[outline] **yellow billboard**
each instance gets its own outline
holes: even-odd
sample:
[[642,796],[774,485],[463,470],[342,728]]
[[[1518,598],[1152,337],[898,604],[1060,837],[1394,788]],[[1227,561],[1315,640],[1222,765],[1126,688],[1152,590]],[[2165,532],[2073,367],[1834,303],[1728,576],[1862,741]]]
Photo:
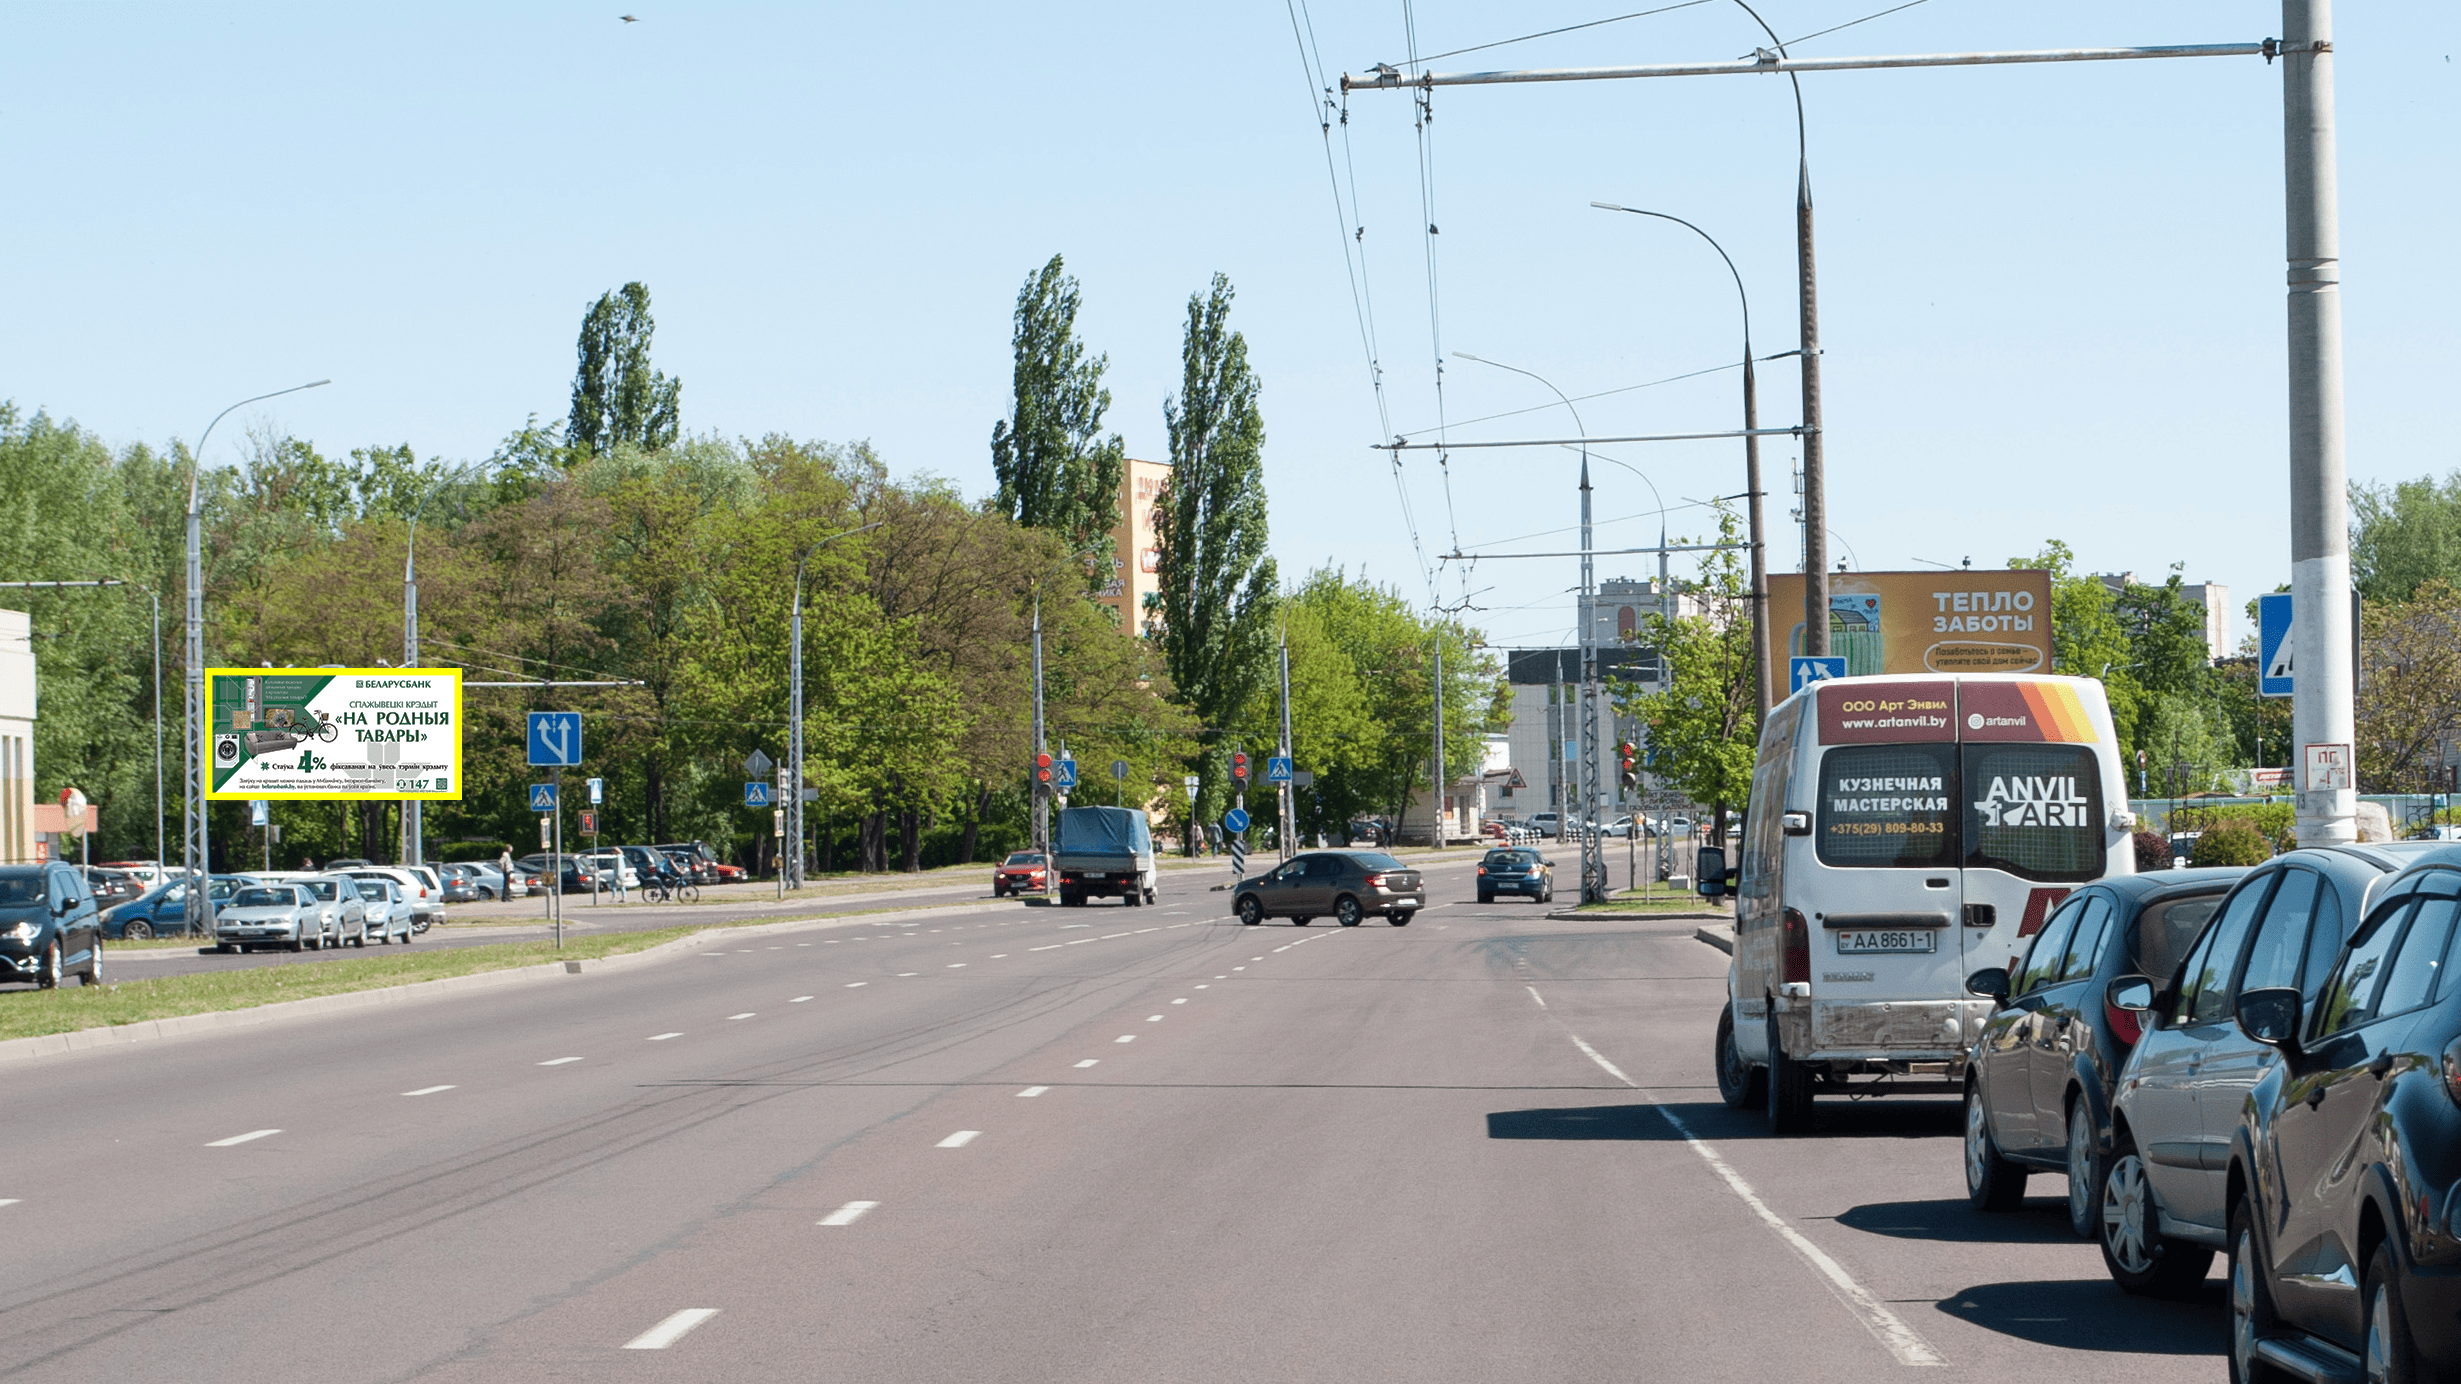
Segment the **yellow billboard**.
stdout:
[[206,669],[206,694],[210,715],[208,799],[362,800],[461,799],[461,674],[459,669],[366,668],[258,669]]
[[[1830,655],[1846,658],[1848,676],[1885,674],[2049,672],[2052,664],[2050,574],[2038,569],[1912,572],[1838,572],[1829,577]],[[1791,657],[1804,653],[1805,578],[1799,573],[1769,575],[1768,655],[1778,688],[1786,688]]]

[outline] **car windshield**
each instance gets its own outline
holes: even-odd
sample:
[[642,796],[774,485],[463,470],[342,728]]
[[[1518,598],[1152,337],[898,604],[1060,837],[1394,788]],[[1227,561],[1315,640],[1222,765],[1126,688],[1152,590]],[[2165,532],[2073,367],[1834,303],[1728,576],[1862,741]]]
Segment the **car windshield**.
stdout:
[[240,890],[232,897],[232,906],[236,908],[270,908],[291,906],[297,902],[296,896],[290,889],[258,886]]
[[36,872],[0,874],[0,906],[20,906],[44,902],[45,894],[43,875]]
[[1004,862],[1009,865],[1034,865],[1042,863],[1042,857],[1038,852],[1015,852]]
[[1401,861],[1389,855],[1376,852],[1360,852],[1352,857],[1362,869],[1373,870],[1401,869],[1406,868]]

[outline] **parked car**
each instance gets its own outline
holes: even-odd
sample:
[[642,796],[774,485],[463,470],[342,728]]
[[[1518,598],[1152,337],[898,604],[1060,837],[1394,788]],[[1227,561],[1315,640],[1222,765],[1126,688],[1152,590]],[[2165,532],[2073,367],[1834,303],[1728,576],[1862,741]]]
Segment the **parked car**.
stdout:
[[620,851],[610,848],[596,852],[576,854],[573,858],[581,863],[584,869],[594,871],[601,877],[601,889],[616,889],[619,879],[621,888],[628,890],[639,889],[642,877]]
[[[614,887],[614,877],[610,868],[602,861],[596,866],[584,865],[580,858],[568,853],[559,857],[559,888],[562,893],[588,893],[594,890],[611,891]],[[537,887],[543,892],[550,867],[547,855],[539,852],[516,861],[517,869],[524,871],[538,881]]]
[[2121,1071],[2102,1180],[2100,1241],[2107,1270],[2131,1292],[2175,1293],[2203,1279],[2215,1252],[2226,1245],[2231,1204],[2230,1147],[2239,1109],[2278,1062],[2276,1050],[2241,1031],[2233,1022],[2241,992],[2294,987],[2311,1007],[2340,948],[2369,909],[2386,879],[2435,845],[2415,842],[2306,848],[2284,854],[2252,870],[2228,895],[2203,936],[2167,982],[2128,977],[2107,987],[2112,1007],[2144,1016],[2145,1031]]
[[743,867],[720,861],[711,863],[711,868],[715,875],[715,883],[738,883],[749,879],[749,871]]
[[1330,850],[1307,852],[1245,883],[1233,900],[1233,911],[1243,924],[1255,926],[1269,916],[1289,916],[1296,926],[1306,926],[1314,917],[1331,915],[1344,926],[1358,926],[1369,914],[1382,914],[1394,927],[1406,926],[1425,904],[1425,892],[1420,873],[1385,853],[1367,850]]
[[135,860],[118,860],[97,862],[99,868],[126,871],[136,878],[140,886],[140,892],[157,887],[168,881],[170,875],[159,862]]
[[1563,814],[1553,811],[1544,811],[1533,814],[1530,825],[1544,838],[1553,839],[1560,838],[1564,823]]
[[476,876],[465,868],[447,864],[439,872],[443,885],[443,898],[446,903],[476,902],[490,895],[481,886]]
[[1542,905],[1553,900],[1552,864],[1535,848],[1510,848],[1489,850],[1477,868],[1476,890],[1478,903],[1491,905],[1502,892],[1523,895]]
[[2021,1205],[2029,1172],[2062,1170],[2067,1176],[2069,1224],[2080,1239],[2096,1237],[2102,1153],[2109,1143],[2111,1097],[2120,1067],[2142,1033],[2136,1016],[2104,1002],[2109,984],[2124,976],[2168,976],[2176,970],[2232,886],[2248,873],[2244,866],[2118,877],[2083,886],[2069,896],[2034,934],[2021,964],[1979,969],[1965,982],[1969,992],[1998,1002],[1973,1047],[1967,1064],[1964,1160],[1969,1199],[1977,1210],[2010,1211]]
[[1033,851],[1017,851],[1011,853],[994,871],[992,883],[995,897],[1001,897],[1011,893],[1043,893],[1047,886],[1047,861],[1044,853]]
[[360,882],[345,874],[321,874],[296,881],[315,895],[329,931],[328,945],[337,947],[347,944],[364,947],[367,933],[366,905]]
[[0,979],[32,983],[43,989],[57,988],[69,974],[77,974],[85,986],[101,985],[103,976],[101,915],[90,890],[74,868],[57,861],[39,864],[0,866]]
[[[108,938],[138,940],[167,935],[186,935],[187,880],[182,876],[109,910],[104,917],[104,932]],[[257,882],[252,875],[213,875],[208,878],[206,919],[206,931],[209,935],[214,917],[237,888]]]
[[725,878],[722,865],[716,853],[706,842],[697,840],[688,842],[661,843],[655,849],[672,857],[680,857],[679,864],[688,871],[695,883],[705,885],[720,883]]
[[2368,912],[2314,994],[2294,986],[2240,988],[2235,1018],[2241,1034],[2281,1055],[2238,1110],[2229,1156],[2229,1181],[2240,1193],[2229,1219],[2232,1367],[2236,1379],[2254,1379],[2265,1365],[2294,1378],[2461,1379],[2461,1063],[2461,951],[2461,848],[2441,844],[2376,891]]
[[713,863],[681,850],[661,850],[660,854],[680,879],[699,885],[716,884],[719,879],[719,874]]
[[690,877],[671,863],[664,854],[646,846],[633,845],[616,848],[633,871],[637,880],[645,883],[656,880],[663,880],[670,885],[683,883]]
[[449,882],[451,873],[457,871],[464,873],[482,900],[520,898],[527,893],[523,873],[517,867],[508,881],[495,859],[485,859],[451,863],[439,868],[439,874]]
[[380,945],[390,945],[396,938],[406,947],[419,929],[415,926],[410,905],[397,881],[383,877],[354,876],[361,892],[365,913],[365,925],[359,945],[364,947],[366,936],[373,935]]
[[216,952],[252,952],[261,947],[279,946],[295,952],[307,948],[323,948],[329,930],[325,914],[314,891],[297,884],[282,882],[250,884],[237,890],[215,919]]
[[144,892],[145,885],[131,872],[96,865],[82,871],[98,904],[105,907],[137,897]]
[[423,934],[430,926],[446,920],[440,885],[434,882],[419,867],[391,866],[359,868],[343,872],[360,881],[382,880],[395,886],[400,900],[408,910],[414,930]]
[[327,861],[326,869],[333,871],[342,871],[370,867],[375,863],[365,858],[345,857]]

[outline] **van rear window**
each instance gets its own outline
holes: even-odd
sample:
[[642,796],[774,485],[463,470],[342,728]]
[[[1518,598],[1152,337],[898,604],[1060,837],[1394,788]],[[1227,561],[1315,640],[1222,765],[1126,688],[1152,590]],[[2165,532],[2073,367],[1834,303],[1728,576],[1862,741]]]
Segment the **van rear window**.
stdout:
[[2105,863],[2102,791],[2093,747],[2081,745],[2001,743],[1964,746],[1964,777],[1968,812],[1967,867],[1997,868],[2031,880],[2070,881],[2099,878]]
[[1845,746],[1828,751],[1820,768],[1817,851],[1822,864],[1844,867],[1941,868],[1955,864],[1956,745]]

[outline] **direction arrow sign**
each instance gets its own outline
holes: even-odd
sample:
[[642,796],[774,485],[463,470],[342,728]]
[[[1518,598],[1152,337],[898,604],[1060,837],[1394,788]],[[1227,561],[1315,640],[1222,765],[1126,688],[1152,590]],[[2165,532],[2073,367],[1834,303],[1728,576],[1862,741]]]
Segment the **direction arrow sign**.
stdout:
[[1286,756],[1272,756],[1267,758],[1264,778],[1267,783],[1282,784],[1291,782],[1293,774],[1293,760]]
[[553,812],[557,810],[557,789],[555,784],[530,784],[529,801],[530,810],[541,813]]
[[527,714],[528,732],[528,764],[535,766],[577,766],[582,758],[582,725],[580,713],[555,711],[546,712],[532,711]]
[[747,782],[745,786],[744,805],[748,808],[763,808],[771,806],[772,800],[771,785],[764,780]]
[[1249,814],[1243,809],[1235,807],[1225,812],[1222,821],[1225,830],[1234,834],[1246,832],[1250,822]]
[[756,747],[743,762],[742,767],[749,778],[766,779],[774,765],[774,761],[762,751]]
[[1071,758],[1065,758],[1055,761],[1053,782],[1056,787],[1062,790],[1074,789],[1078,783],[1078,771],[1076,762]]
[[1842,656],[1797,656],[1790,659],[1790,691],[1798,692],[1812,682],[1842,678],[1847,675],[1847,660]]

